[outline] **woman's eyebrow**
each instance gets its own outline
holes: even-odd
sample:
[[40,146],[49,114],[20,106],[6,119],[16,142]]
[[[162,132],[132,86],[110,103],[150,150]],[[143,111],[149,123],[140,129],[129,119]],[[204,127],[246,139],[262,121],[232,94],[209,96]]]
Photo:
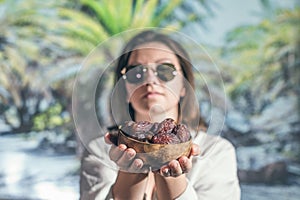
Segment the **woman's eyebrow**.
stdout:
[[[173,63],[174,61],[173,62],[171,58],[158,58],[158,59],[150,63],[162,63],[164,62],[169,63]],[[139,61],[135,61],[131,63],[129,65],[129,62],[127,66],[131,66],[142,65],[144,65],[148,63],[144,63]]]
[[170,58],[161,58],[155,61],[156,63],[164,61],[162,62],[170,62],[171,63],[172,62]]
[[[172,59],[159,59],[155,61],[148,64],[163,63],[165,62],[166,63],[174,63],[170,60]],[[134,62],[130,64],[127,65],[129,66],[144,65],[148,65],[142,62]]]

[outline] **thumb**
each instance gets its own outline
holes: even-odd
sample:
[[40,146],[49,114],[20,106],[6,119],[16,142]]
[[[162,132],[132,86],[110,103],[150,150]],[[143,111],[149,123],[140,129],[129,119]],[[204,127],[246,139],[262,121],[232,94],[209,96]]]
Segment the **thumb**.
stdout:
[[201,153],[199,145],[195,144],[193,144],[190,152],[190,156],[196,156],[200,155],[200,151]]

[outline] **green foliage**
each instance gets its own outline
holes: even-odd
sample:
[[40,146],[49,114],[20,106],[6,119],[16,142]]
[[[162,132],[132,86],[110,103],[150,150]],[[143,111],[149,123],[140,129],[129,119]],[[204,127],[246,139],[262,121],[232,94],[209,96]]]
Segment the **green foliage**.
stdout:
[[68,116],[62,116],[63,108],[59,103],[57,103],[49,107],[44,111],[35,117],[34,121],[34,125],[33,130],[38,131],[49,129],[54,129],[52,128],[58,127],[70,122],[70,117]]
[[[0,18],[0,105],[1,113],[0,118],[13,127],[13,131],[23,132],[30,131],[32,127],[38,130],[53,128],[71,121],[62,117],[61,113],[67,113],[71,116],[71,103],[73,80],[81,63],[86,55],[97,45],[112,36],[128,29],[147,27],[162,27],[171,28],[175,30],[192,21],[202,21],[204,17],[203,11],[199,12],[196,8],[202,5],[206,8],[209,8],[207,1],[190,1],[176,0],[172,1],[146,0],[128,0],[124,1],[112,0],[81,0],[77,1],[63,0],[59,1],[53,0],[46,1],[32,0],[6,0],[0,2],[1,13]],[[180,9],[184,13],[181,19],[177,18],[175,10]],[[17,119],[19,127],[13,126],[9,119]],[[112,56],[108,49],[103,56]],[[41,109],[43,102],[47,102],[45,108]],[[14,110],[13,114],[7,111]]]
[[[161,6],[158,0],[146,1],[142,0],[134,1],[102,0],[104,1],[88,0],[81,0],[80,3],[81,9],[77,10],[73,8],[63,7],[58,9],[59,17],[64,20],[58,20],[56,26],[52,27],[55,34],[48,36],[52,41],[66,49],[71,49],[76,51],[83,55],[85,55],[91,51],[94,47],[111,36],[129,29],[147,27],[158,27],[163,19],[171,15],[174,8],[178,7],[182,2],[182,0],[178,0],[166,3]],[[176,28],[171,25],[170,27]]]
[[0,118],[12,128],[12,132],[27,132],[31,130],[35,118],[41,111],[41,102],[50,102],[51,92],[48,84],[51,77],[47,77],[48,73],[47,67],[52,65],[58,55],[51,54],[53,45],[49,45],[49,41],[44,38],[46,34],[45,29],[47,25],[51,25],[50,20],[46,25],[45,20],[56,14],[50,10],[58,5],[55,1],[47,2],[42,2],[33,0],[23,1],[14,0],[12,1],[4,1],[0,4],[0,8],[3,13],[0,17],[0,89],[0,107],[4,108],[1,114]]
[[[278,9],[274,11],[272,16],[262,19],[260,23],[255,25],[247,25],[239,27],[228,33],[226,37],[226,44],[223,50],[222,57],[229,60],[232,66],[230,69],[233,75],[233,83],[228,88],[229,92],[233,98],[243,95],[247,92],[251,91],[251,93],[262,94],[274,87],[274,82],[279,79],[285,80],[287,86],[292,82],[296,83],[298,79],[293,76],[296,71],[296,63],[299,62],[299,37],[298,37],[300,22],[299,8],[292,9]],[[286,76],[290,76],[289,80],[286,80]]]

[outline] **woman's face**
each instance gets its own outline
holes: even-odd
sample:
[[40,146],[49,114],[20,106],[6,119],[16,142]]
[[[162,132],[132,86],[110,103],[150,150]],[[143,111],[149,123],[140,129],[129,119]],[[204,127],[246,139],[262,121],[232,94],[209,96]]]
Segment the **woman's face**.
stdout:
[[[156,42],[139,45],[136,50],[132,52],[128,62],[128,66],[137,65],[142,65],[146,66],[147,70],[144,74],[144,78],[142,82],[136,83],[130,83],[126,80],[127,99],[132,105],[135,112],[135,117],[137,121],[143,120],[154,121],[161,121],[169,116],[177,121],[178,115],[178,105],[180,97],[181,96],[185,95],[185,90],[183,86],[183,81],[184,79],[178,59],[174,53],[164,44]],[[157,64],[168,63],[173,64],[177,71],[177,73],[171,81],[164,81],[154,74],[157,69]]]

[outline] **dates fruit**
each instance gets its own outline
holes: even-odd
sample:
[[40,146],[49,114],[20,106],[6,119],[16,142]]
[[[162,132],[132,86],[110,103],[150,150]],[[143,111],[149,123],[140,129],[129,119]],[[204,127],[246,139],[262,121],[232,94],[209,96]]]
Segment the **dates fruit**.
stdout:
[[191,135],[186,125],[182,124],[177,124],[172,118],[168,118],[160,122],[152,123],[145,121],[138,122],[130,121],[125,122],[124,124],[118,127],[118,145],[125,144],[129,148],[133,148],[136,152],[136,157],[142,160],[145,168],[148,169],[151,167],[151,170],[155,171],[159,169],[166,164],[172,160],[180,158],[182,156],[189,156],[192,145]]
[[179,124],[174,128],[174,132],[178,138],[179,138],[181,142],[184,142],[189,140],[191,136],[190,137],[190,133],[186,125],[184,124]]
[[176,122],[172,119],[170,118],[168,118],[164,120],[159,124],[157,132],[157,134],[171,134],[176,126]]
[[125,122],[121,127],[122,132],[123,132],[130,137],[144,142],[156,144],[176,144],[186,142],[190,140],[191,136],[189,131],[186,125],[182,124],[177,124],[173,119],[169,118],[166,119],[162,121],[163,122],[157,123],[158,122],[153,123],[146,121],[142,121],[138,122],[130,121]]
[[178,137],[174,134],[162,133],[158,134],[157,134],[152,137],[151,142],[155,144],[176,144],[180,143],[180,141]]
[[129,136],[140,141],[146,141],[151,139],[154,134],[153,133],[151,130],[153,124],[147,121],[141,121],[137,123],[136,123],[133,121],[127,121],[121,129],[125,133]]

